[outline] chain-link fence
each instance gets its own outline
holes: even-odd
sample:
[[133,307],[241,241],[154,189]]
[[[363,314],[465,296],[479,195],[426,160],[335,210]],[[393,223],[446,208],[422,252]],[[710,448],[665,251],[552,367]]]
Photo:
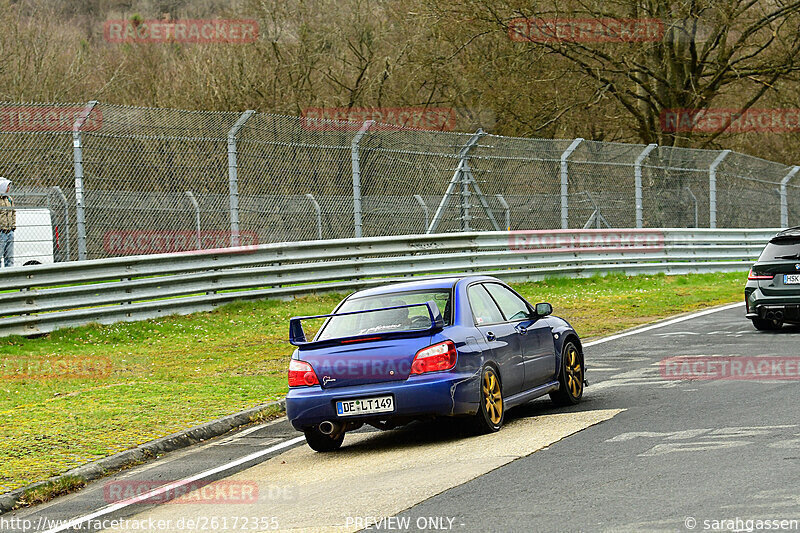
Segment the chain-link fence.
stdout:
[[575,140],[511,138],[487,134],[422,131],[381,124],[325,121],[256,113],[202,112],[117,106],[95,103],[0,104],[0,175],[14,181],[12,194],[19,221],[15,241],[18,264],[223,247],[234,245],[331,238],[479,230],[630,227],[776,227],[800,222],[800,186],[791,181],[799,168],[732,152]]

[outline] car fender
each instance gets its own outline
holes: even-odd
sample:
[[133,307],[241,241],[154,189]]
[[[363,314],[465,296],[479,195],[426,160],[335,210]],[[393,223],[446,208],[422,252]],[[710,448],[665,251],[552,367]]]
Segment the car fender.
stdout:
[[[556,376],[557,376],[562,363],[561,359],[564,345],[567,339],[574,339],[581,354],[583,357],[583,347],[579,336],[572,326],[565,320],[559,317],[550,316],[548,320],[553,337],[554,347],[556,362]],[[584,361],[584,373],[585,371],[585,359]]]

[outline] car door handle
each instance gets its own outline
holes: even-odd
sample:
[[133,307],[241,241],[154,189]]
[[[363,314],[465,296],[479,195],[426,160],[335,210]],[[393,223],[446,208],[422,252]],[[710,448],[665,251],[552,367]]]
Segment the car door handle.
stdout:
[[492,332],[487,332],[486,335],[486,337],[488,341],[492,341],[496,340],[496,337],[494,333]]
[[525,335],[528,331],[526,327],[519,325],[521,326],[517,326],[516,329],[520,335]]

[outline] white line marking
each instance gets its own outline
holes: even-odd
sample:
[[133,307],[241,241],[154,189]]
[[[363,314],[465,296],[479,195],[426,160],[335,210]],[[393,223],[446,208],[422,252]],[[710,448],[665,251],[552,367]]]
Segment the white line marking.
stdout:
[[588,347],[604,343],[625,337],[641,333],[675,324],[703,316],[735,308],[744,305],[744,302],[738,302],[736,303],[702,311],[663,322],[644,327],[630,331],[606,337],[586,343],[582,346]]
[[263,450],[258,451],[228,463],[194,475],[190,477],[161,486],[148,492],[103,508],[93,513],[74,519],[67,523],[48,530],[42,533],[57,533],[77,526],[83,523],[108,514],[136,503],[141,502],[182,486],[213,475],[235,467],[268,454],[305,441],[305,437],[301,436],[280,443]]

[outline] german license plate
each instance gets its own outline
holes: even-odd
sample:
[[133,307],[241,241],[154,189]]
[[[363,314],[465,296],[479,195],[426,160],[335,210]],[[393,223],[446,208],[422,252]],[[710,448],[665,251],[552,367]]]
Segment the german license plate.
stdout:
[[337,414],[342,417],[366,414],[390,412],[394,411],[393,396],[382,396],[380,397],[356,399],[352,400],[336,401]]
[[791,285],[800,284],[800,274],[788,274],[784,275],[784,285]]

